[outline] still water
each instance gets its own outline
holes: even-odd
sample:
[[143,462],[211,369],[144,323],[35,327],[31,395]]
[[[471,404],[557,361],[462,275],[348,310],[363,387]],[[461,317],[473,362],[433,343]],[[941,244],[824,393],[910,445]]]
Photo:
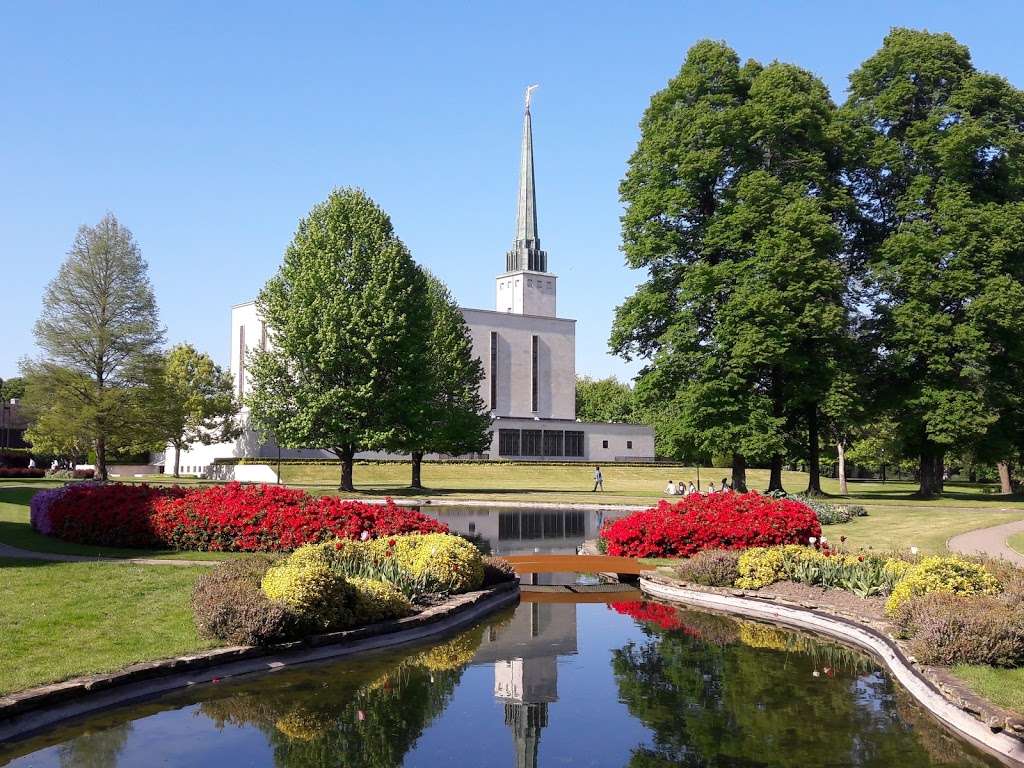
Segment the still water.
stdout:
[[982,766],[997,765],[941,730],[871,659],[837,645],[763,625],[639,600],[639,594],[618,594],[613,605],[525,602],[545,595],[525,595],[522,604],[443,642],[347,661],[293,668],[253,678],[201,686],[58,728],[35,740],[0,748],[0,765],[73,768],[120,766],[261,766],[375,768],[399,766],[630,766],[634,768],[795,766]]

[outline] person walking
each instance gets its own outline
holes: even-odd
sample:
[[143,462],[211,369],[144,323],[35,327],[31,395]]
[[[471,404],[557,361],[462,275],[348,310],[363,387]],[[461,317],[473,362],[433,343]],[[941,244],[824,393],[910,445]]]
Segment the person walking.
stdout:
[[593,492],[597,492],[599,488],[603,493],[603,477],[600,466],[595,466],[594,475],[594,485]]

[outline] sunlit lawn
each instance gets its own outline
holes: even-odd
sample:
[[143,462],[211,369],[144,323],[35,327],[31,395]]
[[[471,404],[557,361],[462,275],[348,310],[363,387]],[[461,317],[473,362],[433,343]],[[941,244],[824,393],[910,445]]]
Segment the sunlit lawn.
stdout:
[[189,597],[194,581],[205,569],[158,566],[141,566],[119,563],[52,563],[0,559],[0,694],[88,673],[115,670],[136,662],[175,656],[217,644],[199,639],[192,620]]
[[953,668],[954,674],[964,680],[976,693],[998,705],[1011,709],[1019,713],[1024,713],[1024,668],[1006,669],[983,666],[973,666],[961,665]]
[[1024,555],[1024,533],[1018,533],[1008,538],[1008,544],[1011,548]]

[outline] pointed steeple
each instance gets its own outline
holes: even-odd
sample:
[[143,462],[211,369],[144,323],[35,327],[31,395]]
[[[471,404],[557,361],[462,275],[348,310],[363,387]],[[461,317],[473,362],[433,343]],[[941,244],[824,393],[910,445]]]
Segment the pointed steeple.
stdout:
[[530,109],[531,93],[539,86],[531,85],[526,90],[517,205],[516,234],[513,248],[506,256],[506,271],[526,270],[547,272],[547,260],[546,253],[540,249],[537,223],[532,132],[532,121]]

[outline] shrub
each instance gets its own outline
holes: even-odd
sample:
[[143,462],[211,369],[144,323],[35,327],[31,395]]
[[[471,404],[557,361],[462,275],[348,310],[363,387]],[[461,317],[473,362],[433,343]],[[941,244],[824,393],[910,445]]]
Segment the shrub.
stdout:
[[193,590],[191,602],[195,622],[201,637],[220,639],[233,644],[264,645],[285,640],[296,631],[297,617],[282,603],[272,601],[260,590],[260,582],[273,561],[266,556],[252,556],[227,563],[211,569],[199,577]]
[[983,567],[996,578],[1002,588],[1003,598],[1008,604],[1024,609],[1024,568],[1019,567],[1004,559],[988,559],[983,562]]
[[470,663],[481,645],[484,628],[482,624],[474,628],[462,633],[447,641],[431,648],[415,657],[414,662],[433,672],[441,672],[458,670]]
[[854,517],[867,516],[867,510],[863,506],[848,504],[839,504],[816,498],[807,497],[800,495],[796,495],[787,497],[805,504],[814,510],[822,526],[849,523]]
[[717,550],[709,550],[699,553],[679,564],[676,568],[677,575],[683,580],[697,584],[708,586],[723,587],[732,586],[739,577],[738,563],[740,555],[737,551]]
[[608,555],[636,557],[688,557],[707,549],[741,549],[808,542],[810,538],[820,536],[820,525],[812,509],[805,504],[789,499],[778,499],[752,492],[744,494],[732,493],[687,496],[673,505],[663,500],[656,506],[606,523],[601,530],[601,538],[606,541]]
[[268,598],[283,603],[298,615],[306,628],[313,630],[331,630],[344,628],[354,624],[355,591],[342,576],[333,570],[319,558],[312,547],[306,551],[300,550],[268,569],[261,582],[262,589]]
[[15,467],[0,467],[0,478],[41,478],[45,476],[45,471],[41,468]]
[[483,557],[483,579],[481,585],[482,589],[502,583],[512,581],[516,581],[518,577],[512,564],[506,559],[499,557]]
[[923,663],[936,665],[979,664],[1008,667],[1024,665],[1024,611],[994,596],[957,594],[946,592],[932,592],[906,600],[897,607],[895,619],[902,636],[910,638],[910,651]]
[[426,515],[397,506],[390,500],[380,506],[333,497],[314,497],[302,491],[274,485],[242,485],[238,483],[189,489],[128,484],[83,482],[37,493],[31,501],[33,527],[42,533],[85,544],[138,547],[166,547],[184,550],[287,551],[308,543],[331,539],[388,536],[414,532],[427,533],[446,532],[447,527]]
[[904,576],[894,587],[886,603],[885,610],[890,616],[895,615],[900,605],[914,597],[934,592],[968,595],[977,594],[994,594],[1002,590],[998,580],[981,565],[956,556],[949,557],[934,556],[925,558],[919,563],[910,567]]
[[347,580],[349,585],[355,590],[354,622],[361,625],[398,618],[410,615],[413,611],[412,605],[407,597],[394,585],[378,580],[353,577]]
[[782,579],[785,573],[784,567],[785,561],[782,548],[753,547],[743,552],[738,559],[738,570],[739,576],[735,582],[736,586],[743,589],[759,589]]
[[376,539],[367,545],[376,558],[392,558],[399,567],[417,579],[421,579],[425,590],[433,593],[464,592],[479,588],[484,578],[483,558],[477,548],[460,537],[445,534],[425,534]]
[[30,519],[32,527],[39,532],[77,543],[141,548],[159,546],[163,543],[154,530],[151,520],[151,512],[156,502],[183,496],[187,492],[179,487],[154,487],[143,484],[81,482],[35,493],[30,502]]

